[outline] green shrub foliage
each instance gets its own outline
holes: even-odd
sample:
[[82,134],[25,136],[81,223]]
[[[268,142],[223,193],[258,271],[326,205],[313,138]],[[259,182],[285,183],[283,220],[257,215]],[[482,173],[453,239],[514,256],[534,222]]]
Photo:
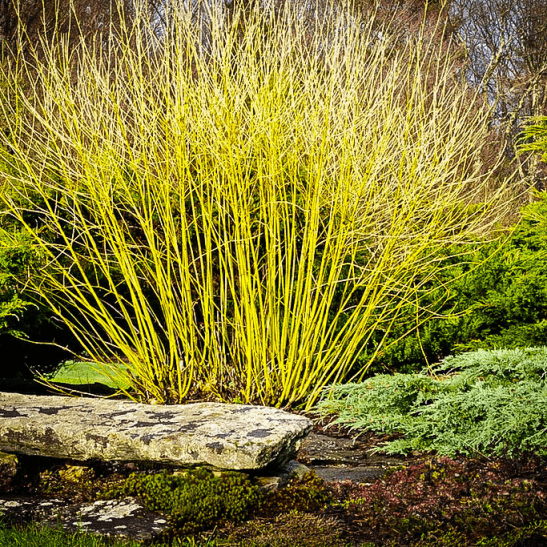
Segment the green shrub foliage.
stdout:
[[24,278],[34,267],[36,256],[30,240],[21,233],[10,234],[0,231],[0,334],[9,333],[24,335],[18,324],[24,313],[32,304],[23,294]]
[[50,345],[44,346],[33,342],[42,342],[64,344],[67,338],[66,331],[51,321],[52,312],[25,289],[30,277],[41,275],[43,264],[40,255],[26,234],[11,227],[3,225],[0,216],[0,350],[3,355],[8,355],[10,359],[2,359],[0,363],[0,378],[30,377],[33,369],[43,372],[51,372],[68,354],[59,347]]
[[[524,207],[520,223],[503,239],[471,252],[467,249],[451,249],[447,267],[439,270],[431,284],[435,289],[429,295],[407,305],[400,321],[393,327],[386,340],[384,349],[369,372],[395,371],[404,372],[418,371],[427,364],[435,363],[450,354],[483,349],[514,348],[547,345],[547,193],[540,193],[539,200]],[[432,309],[436,315],[416,329],[416,316],[419,309]],[[386,331],[379,328],[367,349],[361,358],[364,363]],[[412,331],[412,335],[404,336],[407,331]]]
[[433,369],[433,377],[425,373],[413,374],[378,375],[359,384],[349,384],[333,387],[317,407],[322,414],[338,414],[337,422],[359,429],[365,429],[386,434],[400,434],[404,437],[389,441],[381,450],[390,453],[406,453],[416,450],[434,450],[443,455],[469,454],[510,455],[531,451],[547,457],[547,347],[509,350],[480,350],[445,359],[443,363]]
[[[52,372],[61,362],[69,357],[70,353],[62,348],[68,344],[76,345],[67,330],[52,320],[52,312],[46,305],[26,290],[29,278],[40,276],[44,265],[42,258],[27,234],[4,224],[0,215],[0,352],[11,357],[0,361],[0,378],[31,377],[34,370],[45,373]],[[45,346],[35,342],[42,342],[50,344]]]
[[534,152],[540,154],[543,161],[547,163],[547,116],[539,116],[539,117],[531,119],[529,123],[525,128],[521,138],[519,147],[521,152]]
[[[0,351],[11,358],[0,361],[0,378],[31,377],[34,370],[44,373],[52,372],[64,360],[71,354],[61,348],[70,345],[74,350],[77,346],[74,339],[58,322],[53,321],[53,311],[33,292],[28,289],[32,282],[41,279],[47,266],[47,262],[30,235],[9,217],[5,206],[3,203],[0,207]],[[13,162],[10,151],[0,145],[0,198],[5,190],[5,174],[19,178],[24,167]],[[47,238],[53,239],[50,229],[39,220],[38,215],[28,212],[25,204],[28,197],[22,188],[11,197],[14,206],[25,212],[25,218]],[[4,122],[0,111],[0,132],[5,132]],[[0,89],[4,83],[0,80]],[[36,344],[42,342],[49,345]]]

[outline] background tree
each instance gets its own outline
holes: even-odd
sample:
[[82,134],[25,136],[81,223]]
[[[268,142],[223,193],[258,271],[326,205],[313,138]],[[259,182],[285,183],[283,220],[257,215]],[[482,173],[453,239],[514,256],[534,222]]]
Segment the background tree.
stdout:
[[493,126],[499,131],[508,160],[516,160],[514,165],[520,172],[521,178],[537,188],[544,187],[546,174],[537,157],[516,154],[517,141],[522,129],[524,119],[530,116],[537,117],[547,113],[547,3],[543,0],[451,0],[449,15],[452,26],[467,50],[467,76],[470,83],[480,88],[487,100],[494,105]]

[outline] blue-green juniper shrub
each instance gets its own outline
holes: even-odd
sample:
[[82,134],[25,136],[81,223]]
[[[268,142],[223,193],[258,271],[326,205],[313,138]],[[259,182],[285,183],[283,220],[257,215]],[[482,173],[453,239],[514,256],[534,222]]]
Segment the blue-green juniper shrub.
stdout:
[[333,386],[327,391],[317,408],[321,414],[338,416],[334,422],[348,426],[355,430],[362,429],[385,434],[401,434],[402,438],[393,439],[378,449],[390,453],[406,454],[415,451],[435,451],[439,454],[453,456],[457,454],[511,456],[530,451],[541,456],[547,456],[547,347],[508,350],[481,350],[447,358],[429,373],[380,375],[367,379],[362,383]]

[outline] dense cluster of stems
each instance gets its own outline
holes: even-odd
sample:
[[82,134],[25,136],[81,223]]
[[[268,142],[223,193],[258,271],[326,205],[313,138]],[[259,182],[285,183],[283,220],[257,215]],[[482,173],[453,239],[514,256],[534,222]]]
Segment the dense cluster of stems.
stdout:
[[144,401],[179,403],[197,395],[282,406],[314,403],[324,386],[344,378],[376,328],[389,329],[402,307],[415,299],[443,264],[438,251],[481,235],[497,218],[506,201],[481,168],[481,153],[488,137],[489,108],[471,93],[447,44],[429,40],[425,28],[405,38],[393,36],[372,10],[366,17],[338,3],[329,16],[309,22],[314,6],[297,3],[240,11],[205,3],[182,3],[165,14],[161,33],[149,23],[137,0],[131,22],[123,22],[109,35],[68,47],[61,34],[40,43],[40,56],[28,52],[2,68],[5,82],[0,103],[7,130],[3,132],[0,171],[2,210],[30,234],[44,257],[44,269],[30,280],[33,289],[75,333],[86,357],[108,372],[130,396]]

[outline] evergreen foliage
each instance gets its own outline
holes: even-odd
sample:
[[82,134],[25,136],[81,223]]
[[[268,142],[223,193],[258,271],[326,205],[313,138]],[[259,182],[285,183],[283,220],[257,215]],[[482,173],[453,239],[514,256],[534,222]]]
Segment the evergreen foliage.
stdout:
[[[503,239],[475,249],[452,248],[448,267],[439,269],[431,283],[432,292],[407,305],[403,311],[401,320],[394,326],[384,342],[384,348],[375,361],[370,373],[386,371],[409,372],[418,371],[429,363],[434,363],[452,353],[460,353],[479,349],[520,348],[547,344],[547,193],[539,193],[537,201],[527,205],[522,210],[522,219]],[[378,329],[361,359],[364,363],[373,352],[375,345],[385,334],[385,330]],[[417,309],[428,309],[434,312],[433,317],[416,328]],[[410,336],[403,336],[411,330]]]
[[[40,300],[27,289],[30,278],[39,279],[43,272],[44,260],[26,232],[3,226],[0,214],[0,351],[10,359],[0,359],[0,378],[32,377],[33,372],[51,373],[70,354],[62,348],[70,341],[75,346],[73,338],[69,336],[66,329],[60,328],[58,322],[52,321],[52,311]],[[50,343],[46,347],[35,342]]]
[[520,146],[520,151],[524,152],[528,151],[535,152],[541,155],[541,159],[545,162],[547,162],[547,116],[540,116],[531,119],[529,124],[525,128]]
[[321,414],[338,414],[336,422],[358,429],[365,429],[386,434],[402,434],[403,438],[392,440],[381,449],[388,453],[408,453],[414,450],[434,450],[443,455],[469,454],[510,455],[531,451],[547,457],[547,347],[523,349],[479,351],[448,358],[432,370],[433,376],[425,372],[413,374],[378,375],[362,383],[341,385],[331,388],[317,407]]
[[5,233],[0,233],[0,333],[10,333],[20,335],[25,335],[18,327],[17,322],[31,304],[21,293],[17,288],[18,282],[18,277],[25,275],[34,258],[30,242],[24,241],[22,235],[15,244],[9,240]]

